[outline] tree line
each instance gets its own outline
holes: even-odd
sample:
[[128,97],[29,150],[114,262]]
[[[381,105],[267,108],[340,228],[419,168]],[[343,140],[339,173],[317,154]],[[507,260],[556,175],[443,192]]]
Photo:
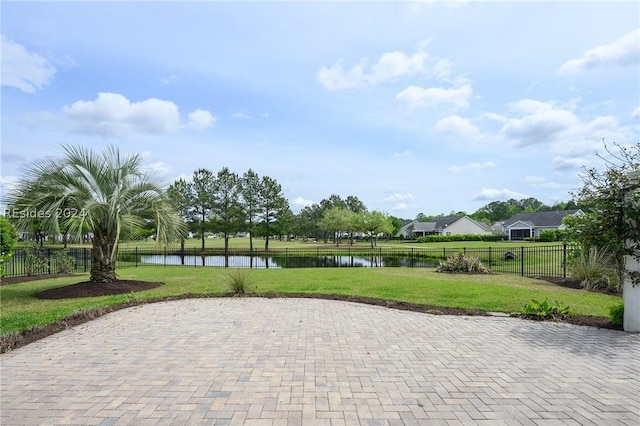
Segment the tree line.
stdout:
[[[177,212],[185,221],[189,230],[199,236],[203,250],[207,233],[215,233],[224,237],[224,247],[228,250],[229,238],[239,232],[248,232],[250,250],[254,249],[253,236],[264,236],[264,249],[268,250],[271,236],[300,236],[305,240],[322,236],[326,241],[332,237],[338,246],[345,233],[353,240],[354,234],[363,234],[369,237],[373,248],[379,234],[392,235],[401,225],[401,221],[379,211],[369,211],[363,202],[353,195],[343,200],[339,195],[333,194],[319,203],[303,208],[296,216],[292,211],[279,183],[269,176],[260,176],[250,169],[241,176],[225,167],[216,173],[204,168],[196,169],[189,181],[180,178],[168,187],[167,194]],[[183,248],[185,235],[180,239]]]
[[[249,232],[250,248],[253,249],[253,235],[261,235],[265,236],[265,250],[268,250],[270,236],[276,233],[287,232],[286,225],[292,215],[288,202],[283,194],[281,186],[276,180],[268,176],[260,176],[250,169],[241,176],[225,167],[215,174],[204,167],[195,171],[190,181],[179,179],[169,186],[167,194],[178,214],[185,220],[190,231],[195,232],[201,237],[201,249],[205,249],[205,233],[210,232],[223,234],[225,249],[228,250],[229,237],[237,232]],[[185,235],[180,239],[183,248]]]

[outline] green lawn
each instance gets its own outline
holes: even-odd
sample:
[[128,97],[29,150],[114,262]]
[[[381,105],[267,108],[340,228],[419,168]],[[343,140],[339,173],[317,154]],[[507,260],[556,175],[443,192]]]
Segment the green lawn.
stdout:
[[[503,312],[515,312],[532,299],[548,299],[570,307],[572,314],[591,315],[606,317],[610,307],[620,301],[620,297],[600,294],[554,286],[543,281],[508,275],[458,275],[440,274],[431,269],[385,268],[320,268],[316,269],[251,269],[243,270],[253,289],[259,293],[268,292],[353,295],[439,306]],[[147,267],[141,268],[125,268],[117,270],[120,278],[164,282],[164,286],[134,294],[77,299],[53,300],[40,300],[31,296],[35,293],[46,289],[69,285],[87,279],[87,275],[0,286],[0,333],[17,332],[54,322],[82,309],[113,305],[132,300],[156,299],[187,294],[220,294],[228,291],[229,270],[205,267],[196,268],[182,267]]]

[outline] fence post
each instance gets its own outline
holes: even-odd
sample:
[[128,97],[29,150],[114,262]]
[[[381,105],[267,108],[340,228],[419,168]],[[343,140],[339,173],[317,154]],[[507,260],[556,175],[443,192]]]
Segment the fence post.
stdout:
[[85,246],[83,249],[83,255],[84,271],[86,274],[87,270],[87,261],[88,263],[87,256],[87,249]]
[[491,269],[492,259],[492,254],[491,247],[489,247],[488,254],[488,265],[489,269]]
[[47,273],[50,274],[51,274],[51,249],[49,248],[47,248]]
[[524,268],[525,263],[524,258],[524,254],[525,250],[523,245],[521,248],[521,257],[520,255],[521,261],[521,276],[524,276],[525,274],[525,270],[524,272],[525,266]]
[[563,278],[566,278],[567,276],[567,245],[565,242],[563,245]]
[[138,267],[138,248],[136,245],[135,250],[135,267]]

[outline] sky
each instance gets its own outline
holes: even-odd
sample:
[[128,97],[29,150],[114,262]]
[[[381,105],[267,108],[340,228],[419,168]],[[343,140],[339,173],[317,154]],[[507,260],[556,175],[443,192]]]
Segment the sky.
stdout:
[[548,205],[571,199],[571,192],[581,187],[584,167],[602,167],[603,143],[640,144],[640,3],[636,1],[580,2],[203,2],[0,2],[1,27],[1,145],[0,196],[18,182],[26,166],[40,157],[61,155],[64,144],[81,145],[100,151],[110,145],[143,155],[146,167],[163,173],[168,184],[181,177],[188,180],[199,167],[216,172],[225,167],[241,175],[250,169],[279,181],[294,213],[333,194],[358,197],[369,208],[403,218],[462,211],[472,213],[489,202],[534,197]]

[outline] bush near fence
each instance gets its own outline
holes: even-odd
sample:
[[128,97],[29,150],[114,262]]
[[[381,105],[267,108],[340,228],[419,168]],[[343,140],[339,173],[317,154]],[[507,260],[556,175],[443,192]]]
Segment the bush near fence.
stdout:
[[474,241],[496,242],[504,240],[504,236],[500,234],[488,234],[484,235],[476,234],[467,234],[445,235],[437,235],[426,235],[418,238],[415,240],[419,243],[453,242]]

